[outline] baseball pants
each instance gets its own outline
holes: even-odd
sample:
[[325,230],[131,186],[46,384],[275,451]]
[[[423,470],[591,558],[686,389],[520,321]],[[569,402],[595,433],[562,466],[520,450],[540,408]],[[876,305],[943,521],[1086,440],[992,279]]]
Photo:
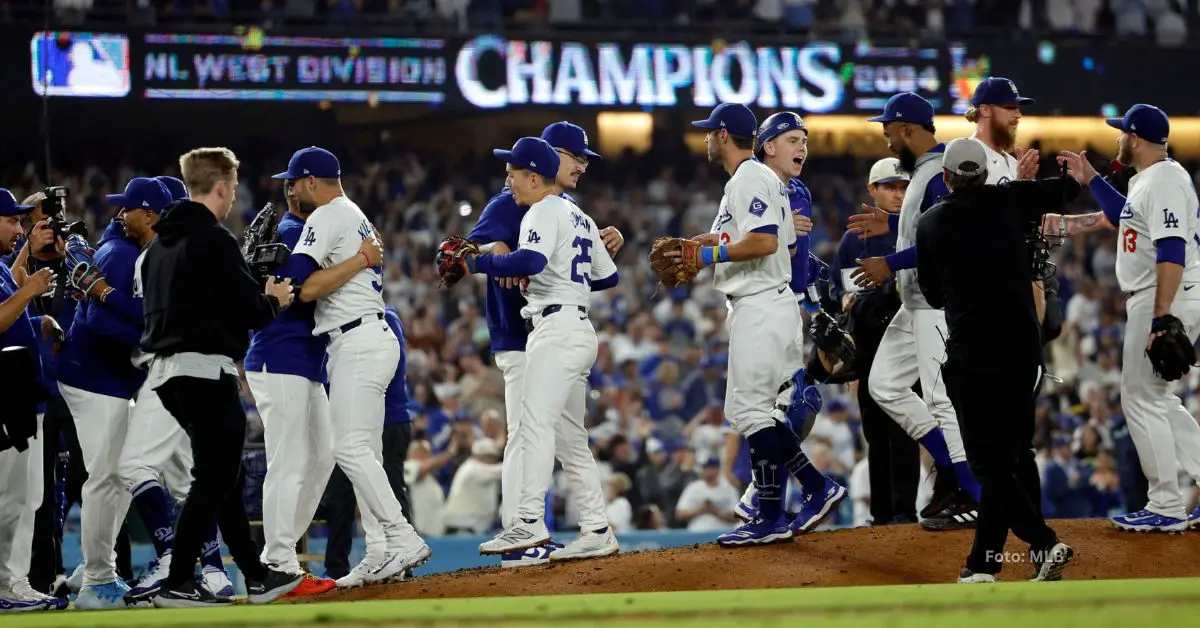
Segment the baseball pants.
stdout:
[[218,380],[181,376],[173,377],[155,388],[163,405],[189,436],[193,456],[192,482],[175,525],[172,560],[166,587],[173,589],[194,578],[195,566],[211,530],[214,519],[235,563],[247,579],[260,580],[266,578],[266,570],[258,558],[259,550],[252,538],[243,497],[245,475],[241,457],[245,438],[246,418],[240,397],[240,386],[237,377],[223,372]]
[[301,569],[296,553],[297,542],[304,536],[313,519],[334,465],[332,424],[328,397],[322,384],[300,376],[262,372],[246,372],[245,376],[255,400],[263,424],[266,459],[266,474],[263,484],[263,533],[265,540],[261,561],[287,573],[297,573]]
[[81,491],[81,541],[85,565],[84,586],[111,583],[117,579],[116,568],[115,541],[133,498],[121,481],[119,470],[120,457],[127,435],[131,411],[131,400],[89,392],[59,383],[60,391],[74,418],[87,476]]
[[[514,414],[518,421],[514,428],[510,422],[510,437],[505,451],[515,453],[514,462],[521,467],[516,478],[502,476],[502,494],[511,495],[505,483],[513,480],[519,487],[516,516],[523,519],[545,520],[546,494],[551,484],[555,458],[560,439],[564,464],[573,486],[581,487],[580,529],[597,529],[608,525],[598,474],[587,443],[587,433],[583,426],[587,386],[586,377],[596,359],[598,343],[594,329],[587,315],[575,308],[565,307],[560,311],[547,316],[536,315],[532,320],[533,328],[527,340],[525,371],[519,413],[509,413],[508,420],[512,422]],[[595,511],[596,495],[600,495],[600,512]],[[506,403],[508,395],[508,377],[506,373]],[[569,421],[563,419],[565,413],[571,417]]]
[[382,432],[385,392],[398,367],[400,349],[398,340],[383,320],[373,320],[332,338],[328,346],[329,400],[333,427],[337,436],[334,442],[335,461],[350,480],[361,509],[369,548],[372,540],[374,521],[378,522],[388,550],[421,542],[405,516],[399,502],[392,490],[381,462]]
[[0,452],[0,537],[0,590],[6,589],[11,581],[28,577],[31,560],[35,513],[42,500],[43,485],[44,415],[37,415],[37,437],[28,440],[28,448],[24,451],[19,451],[14,447]]
[[1040,365],[996,371],[971,370],[967,365],[949,363],[945,371],[948,390],[957,411],[970,467],[980,484],[981,494],[974,541],[965,566],[973,572],[995,574],[1001,572],[1003,552],[1009,530],[1036,550],[1048,549],[1058,538],[1046,524],[1040,510],[1041,493],[1033,447],[1035,389],[1042,376]]
[[[870,394],[884,411],[903,428],[912,440],[916,441],[936,428],[941,428],[952,462],[964,462],[966,456],[954,408],[947,394],[941,367],[945,357],[945,341],[948,336],[944,312],[936,309],[910,309],[902,304],[885,331],[873,361],[868,379]],[[913,384],[919,381],[924,398],[913,391]]]
[[[594,530],[607,526],[606,503],[598,469],[588,445],[588,434],[585,426],[586,404],[586,378],[573,383],[564,411],[555,425],[554,454],[567,474],[571,488],[577,495],[581,530]],[[520,426],[527,370],[526,353],[521,351],[506,351],[495,354],[495,360],[504,377],[507,433],[502,469],[502,491],[501,519],[506,528],[514,522],[523,484],[524,465],[518,455],[518,440],[516,435]]]
[[190,474],[193,463],[189,436],[163,405],[157,392],[144,386],[139,392],[130,415],[129,426],[119,462],[119,474],[123,485],[127,491],[131,491],[145,482],[152,481],[162,481],[176,502],[183,502],[192,484]]
[[[329,531],[326,548],[325,567],[328,576],[335,579],[346,576],[350,570],[349,557],[354,531],[356,497],[349,480],[341,469],[335,465],[325,490],[324,512]],[[382,439],[381,463],[386,473],[393,493],[399,501],[406,520],[413,521],[413,513],[404,476],[404,466],[412,435],[412,423],[401,423],[382,426]],[[380,555],[387,545],[377,520],[373,519],[369,525],[366,518],[370,511],[360,510],[364,517],[363,521],[364,533],[368,538],[367,542],[368,550],[374,556]]]
[[791,375],[788,358],[795,350],[797,328],[801,319],[794,293],[786,286],[732,299],[726,323],[729,336],[729,360],[725,413],[733,427],[744,437],[777,425],[772,413],[779,393],[779,385]]
[[[1185,520],[1187,503],[1178,481],[1180,467],[1194,479],[1200,480],[1200,425],[1183,406],[1179,397],[1169,391],[1170,383],[1156,376],[1145,351],[1153,316],[1154,289],[1146,289],[1128,298],[1126,306],[1128,315],[1125,333],[1121,378],[1121,397],[1127,425],[1149,486],[1147,509],[1160,515]],[[1200,333],[1200,301],[1176,298],[1170,312],[1182,321],[1193,341]]]

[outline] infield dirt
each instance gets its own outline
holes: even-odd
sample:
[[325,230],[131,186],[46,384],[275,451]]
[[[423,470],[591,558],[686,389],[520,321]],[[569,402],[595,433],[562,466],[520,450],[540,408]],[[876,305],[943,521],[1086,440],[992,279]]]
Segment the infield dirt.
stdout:
[[[613,557],[512,569],[484,568],[414,578],[402,583],[326,593],[309,601],[344,601],[382,599],[484,597],[567,594],[912,584],[954,582],[972,542],[973,531],[929,533],[914,524],[811,533],[786,544],[750,548],[722,549],[713,544],[619,554]],[[1071,580],[1200,576],[1200,531],[1174,535],[1118,532],[1107,519],[1051,521],[1061,540],[1076,549],[1076,555],[1063,579]],[[1000,580],[1029,579],[1032,569],[1026,558],[1027,546],[1010,535],[1006,551],[1009,556]]]

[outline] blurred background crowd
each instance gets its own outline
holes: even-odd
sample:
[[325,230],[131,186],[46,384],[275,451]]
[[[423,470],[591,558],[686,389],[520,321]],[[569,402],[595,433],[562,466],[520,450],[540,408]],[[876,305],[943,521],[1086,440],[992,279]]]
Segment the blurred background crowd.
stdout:
[[[617,259],[622,280],[617,288],[594,295],[591,314],[600,339],[599,357],[591,375],[587,422],[608,495],[610,520],[618,531],[681,528],[707,531],[734,527],[731,510],[749,478],[748,467],[736,464],[738,440],[726,429],[722,413],[727,355],[724,299],[712,289],[708,270],[689,289],[658,289],[645,260],[651,238],[663,234],[690,235],[708,231],[727,176],[667,134],[646,154],[612,154],[593,161],[574,196],[600,226],[617,226],[626,237]],[[342,157],[345,189],[383,233],[386,241],[385,295],[401,314],[408,343],[407,380],[415,434],[406,469],[417,525],[427,535],[490,531],[496,519],[499,493],[499,462],[505,436],[503,381],[491,358],[482,279],[465,281],[451,290],[438,290],[432,248],[446,234],[467,233],[490,196],[503,187],[503,165],[489,156],[469,155],[454,163],[428,152],[382,143],[372,148],[328,146]],[[1097,517],[1134,510],[1145,502],[1145,486],[1123,418],[1119,394],[1124,307],[1113,273],[1116,247],[1113,233],[1074,238],[1054,252],[1065,330],[1047,349],[1048,377],[1039,400],[1035,445],[1042,475],[1045,513],[1052,517]],[[868,525],[870,489],[853,385],[823,387],[825,405],[805,446],[816,467],[848,486],[852,496],[827,526]],[[802,176],[814,193],[812,251],[830,263],[849,217],[867,198],[866,173],[872,162],[848,154],[811,157]],[[102,199],[136,175],[178,174],[170,156],[156,159],[78,154],[63,162],[54,182],[72,187],[71,211],[88,222],[96,235],[114,212]],[[267,175],[280,169],[289,153],[243,154],[237,205],[228,225],[236,234],[266,201],[282,202],[280,189]],[[557,528],[569,531],[576,524],[576,508],[565,478],[556,476],[551,498]],[[6,178],[20,198],[45,186],[31,166]],[[1196,372],[1177,386],[1189,410],[1200,410]],[[1044,154],[1041,176],[1053,176],[1058,170]],[[251,421],[250,443],[261,440],[261,424]],[[1085,211],[1092,204],[1085,194],[1071,211]],[[927,499],[932,483],[923,477],[921,499]],[[1115,146],[1090,153],[1111,156]],[[253,400],[246,391],[246,407],[253,415]],[[1200,164],[1186,165],[1200,177]]]

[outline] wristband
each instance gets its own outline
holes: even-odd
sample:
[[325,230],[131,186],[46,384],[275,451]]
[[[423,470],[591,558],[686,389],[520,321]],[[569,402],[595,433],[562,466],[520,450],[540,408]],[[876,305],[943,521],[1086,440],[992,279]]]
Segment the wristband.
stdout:
[[723,245],[712,247],[702,247],[700,254],[700,259],[703,266],[711,265],[715,263],[721,263],[729,261],[727,245]]
[[718,247],[717,263],[724,263],[729,261],[729,258],[727,245],[722,244]]

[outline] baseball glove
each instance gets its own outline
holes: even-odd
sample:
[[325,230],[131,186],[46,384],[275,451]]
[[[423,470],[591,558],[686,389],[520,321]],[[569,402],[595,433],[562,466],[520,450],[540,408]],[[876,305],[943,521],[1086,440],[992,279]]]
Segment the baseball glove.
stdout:
[[845,331],[832,316],[823,310],[819,310],[814,314],[810,329],[818,359],[830,377],[842,379],[847,376],[854,366],[857,352],[855,344],[850,334]]
[[[653,240],[649,258],[650,265],[655,274],[659,276],[661,283],[669,288],[673,288],[691,283],[701,270],[700,255],[700,244],[694,240],[671,237],[660,237]],[[671,257],[666,254],[672,251],[678,251],[682,254],[678,257]]]
[[480,251],[476,244],[459,235],[453,235],[443,240],[438,246],[436,257],[436,264],[442,287],[449,287],[454,285],[466,276],[468,272],[468,256],[478,255]]
[[1173,315],[1168,314],[1152,319],[1151,333],[1163,332],[1153,338],[1146,352],[1157,376],[1167,381],[1176,381],[1185,376],[1196,361],[1196,354],[1194,345],[1181,321]]
[[67,273],[67,285],[70,289],[70,296],[74,299],[80,301],[85,300],[89,291],[97,281],[104,278],[94,259],[95,252],[87,241],[78,235],[72,235],[67,239],[64,261],[64,267]]

